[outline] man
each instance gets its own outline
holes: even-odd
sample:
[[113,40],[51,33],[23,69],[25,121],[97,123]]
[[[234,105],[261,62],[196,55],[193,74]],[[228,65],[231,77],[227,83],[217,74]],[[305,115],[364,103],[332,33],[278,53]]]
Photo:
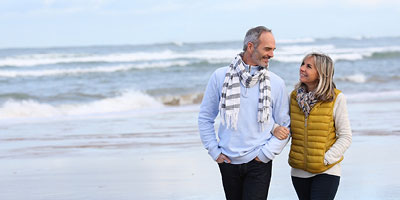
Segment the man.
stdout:
[[[275,40],[270,29],[260,26],[248,30],[244,40],[243,52],[236,56],[230,66],[217,69],[209,80],[200,109],[198,121],[200,136],[203,144],[211,156],[219,164],[225,195],[228,200],[237,199],[267,199],[271,176],[272,161],[282,150],[288,142],[289,131],[286,127],[290,124],[288,97],[283,80],[268,69],[269,60],[273,57],[275,48]],[[214,121],[219,112],[222,120],[218,131],[218,141],[214,127]],[[285,136],[279,139],[272,135],[273,127],[279,127],[280,134]]]

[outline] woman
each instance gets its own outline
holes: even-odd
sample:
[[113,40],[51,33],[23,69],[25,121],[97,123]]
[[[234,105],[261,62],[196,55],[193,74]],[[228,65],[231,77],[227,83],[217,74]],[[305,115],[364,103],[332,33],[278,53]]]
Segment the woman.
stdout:
[[[343,159],[343,155],[351,143],[352,138],[345,97],[341,91],[335,88],[335,84],[333,82],[334,68],[332,59],[328,56],[317,53],[312,53],[305,56],[300,67],[300,80],[291,94],[290,103],[292,142],[289,157],[289,163],[292,168],[291,172],[293,185],[300,200],[317,199],[329,200],[335,197],[339,184],[341,169],[340,163]],[[273,131],[280,139],[284,133],[284,127],[278,127]]]

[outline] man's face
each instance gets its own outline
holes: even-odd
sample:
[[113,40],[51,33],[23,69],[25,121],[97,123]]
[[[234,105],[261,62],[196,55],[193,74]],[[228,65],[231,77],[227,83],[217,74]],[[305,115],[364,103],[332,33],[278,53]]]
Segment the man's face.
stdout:
[[265,32],[260,35],[259,39],[259,43],[257,47],[253,46],[250,50],[252,62],[259,66],[263,67],[267,67],[269,63],[269,59],[273,57],[274,56],[275,44],[275,40],[271,32]]

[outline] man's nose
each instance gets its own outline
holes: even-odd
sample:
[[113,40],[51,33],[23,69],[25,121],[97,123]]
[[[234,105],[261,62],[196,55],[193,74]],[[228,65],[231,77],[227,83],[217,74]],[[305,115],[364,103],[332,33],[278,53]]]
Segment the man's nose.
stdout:
[[270,51],[268,55],[270,58],[274,57],[274,52],[272,51]]

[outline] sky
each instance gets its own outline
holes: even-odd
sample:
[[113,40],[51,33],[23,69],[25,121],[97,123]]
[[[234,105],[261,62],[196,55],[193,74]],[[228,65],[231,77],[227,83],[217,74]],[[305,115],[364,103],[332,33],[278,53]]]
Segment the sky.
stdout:
[[367,37],[400,36],[400,1],[396,0],[293,0],[168,0],[161,1],[151,0],[0,0],[0,48],[23,47],[85,46],[92,45],[128,45],[176,42],[194,42],[241,41],[248,29],[259,25],[263,25],[273,30],[276,40],[310,38],[349,37]]

